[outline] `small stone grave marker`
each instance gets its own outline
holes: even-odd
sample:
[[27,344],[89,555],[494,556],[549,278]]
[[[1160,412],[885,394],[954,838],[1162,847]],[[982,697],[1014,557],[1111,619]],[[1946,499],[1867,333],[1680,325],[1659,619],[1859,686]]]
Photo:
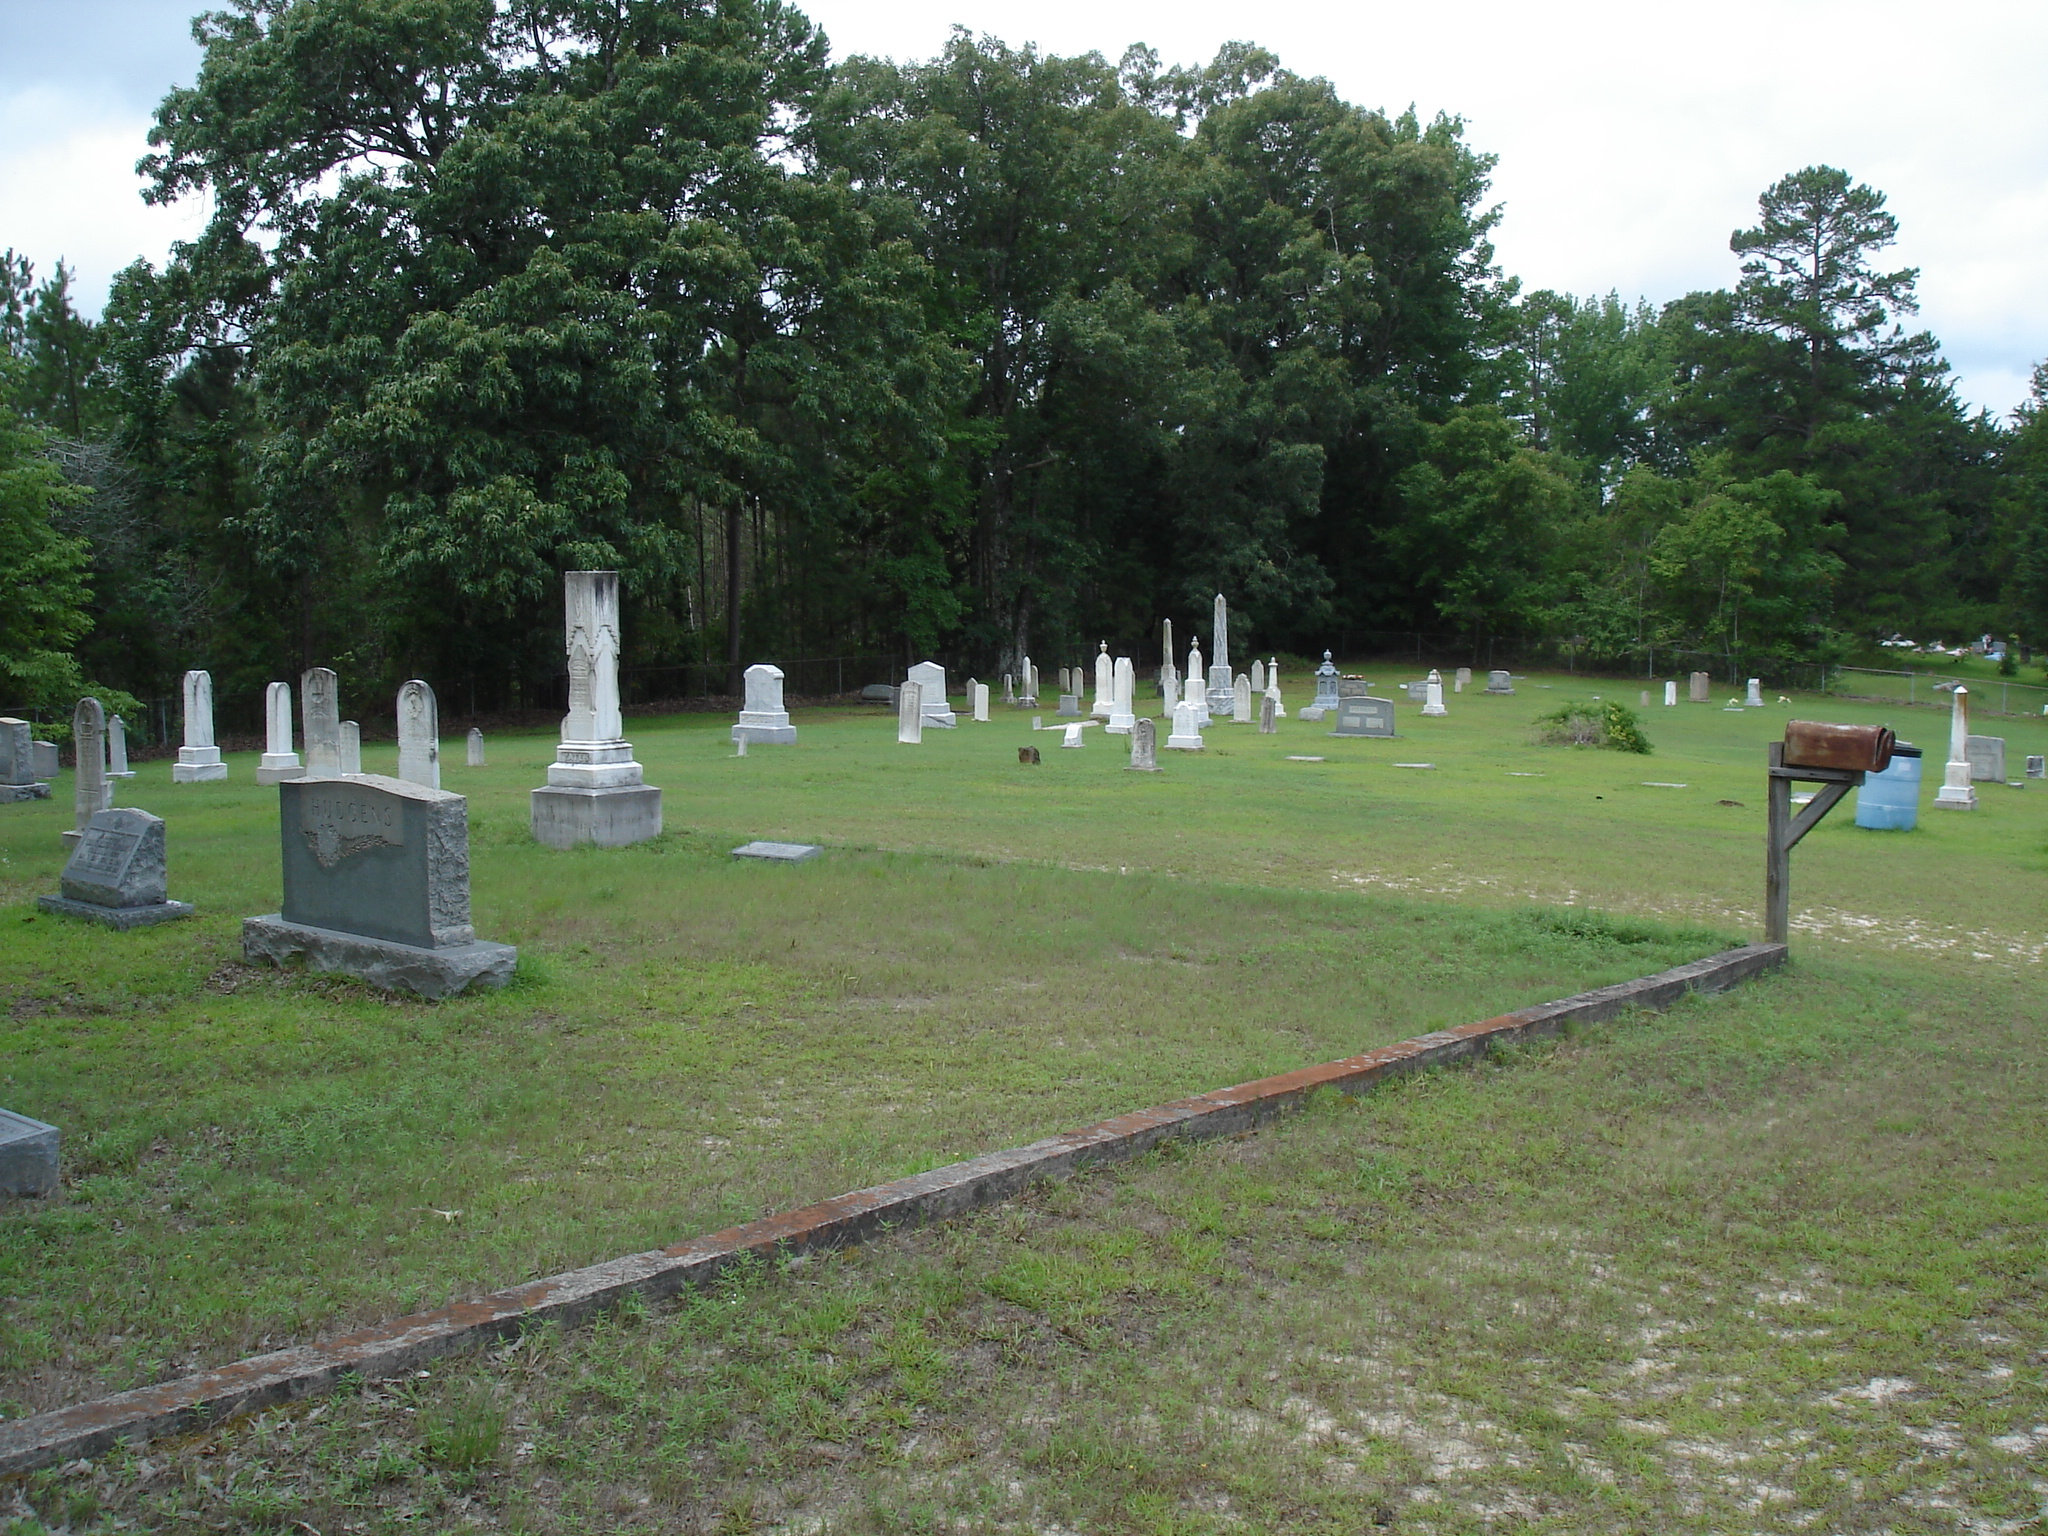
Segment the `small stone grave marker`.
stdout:
[[0,804],[50,798],[50,786],[36,779],[32,728],[28,722],[11,717],[0,718]]
[[1703,671],[1695,671],[1689,675],[1689,703],[1710,703],[1710,681],[1709,674]]
[[1156,724],[1150,717],[1141,717],[1136,720],[1130,731],[1131,760],[1128,766],[1131,771],[1159,772],[1156,753]]
[[398,752],[398,778],[431,789],[440,789],[440,776],[437,701],[431,686],[422,680],[414,679],[402,685],[397,700]]
[[137,776],[128,764],[125,721],[118,713],[107,721],[107,761],[106,774],[109,779],[123,779]]
[[59,1186],[59,1163],[60,1133],[54,1126],[0,1108],[0,1196],[41,1197],[56,1193]]
[[37,781],[47,784],[54,782],[60,771],[60,753],[56,743],[40,739],[32,741],[32,770]]
[[1511,673],[1504,669],[1494,669],[1489,672],[1488,686],[1484,691],[1489,694],[1500,695],[1511,695],[1515,693]]
[[742,745],[755,742],[773,744],[795,744],[797,732],[790,719],[783,698],[784,674],[780,668],[766,662],[747,667],[744,676],[744,707],[730,733],[731,740]]
[[2005,782],[2005,738],[1971,734],[1966,739],[1966,753],[1973,782]]
[[361,774],[361,739],[359,723],[354,721],[341,721],[337,730],[338,748],[337,758],[340,774],[346,775]]
[[480,728],[472,727],[466,738],[466,766],[474,768],[487,766],[484,738]]
[[291,686],[288,682],[274,681],[267,685],[265,699],[266,746],[255,773],[256,783],[266,786],[305,776],[306,770],[293,746],[293,724]]
[[317,667],[303,672],[301,680],[301,706],[306,753],[304,777],[333,778],[348,770],[343,766],[337,675],[331,668]]
[[787,863],[805,862],[820,855],[823,851],[820,845],[755,840],[732,850],[732,857]]
[[2029,755],[2025,762],[2025,778],[2030,779],[2039,779],[2048,778],[2048,756],[2040,755]]
[[1262,734],[1277,734],[1278,700],[1269,692],[1261,696],[1258,730]]
[[91,920],[121,931],[189,917],[194,911],[192,904],[167,899],[164,821],[146,811],[124,808],[102,810],[91,817],[62,871],[59,895],[38,897],[38,906],[52,913]]

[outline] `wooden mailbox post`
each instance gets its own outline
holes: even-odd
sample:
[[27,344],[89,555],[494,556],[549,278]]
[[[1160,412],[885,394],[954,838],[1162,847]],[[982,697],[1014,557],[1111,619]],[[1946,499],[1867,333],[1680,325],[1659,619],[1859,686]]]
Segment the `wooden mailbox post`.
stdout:
[[[1789,943],[1789,883],[1791,850],[1851,789],[1862,785],[1867,772],[1882,772],[1889,764],[1896,738],[1888,728],[1838,725],[1789,721],[1784,740],[1769,746],[1765,922],[1765,942]],[[1794,816],[1790,805],[1794,781],[1821,785],[1813,800]]]

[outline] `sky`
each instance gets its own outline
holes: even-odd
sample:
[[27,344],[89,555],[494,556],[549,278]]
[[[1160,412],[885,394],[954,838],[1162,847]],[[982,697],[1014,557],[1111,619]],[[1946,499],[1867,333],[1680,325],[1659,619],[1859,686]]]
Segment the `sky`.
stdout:
[[[1826,162],[1885,192],[1902,232],[1885,265],[1919,267],[1920,324],[1941,339],[1964,401],[2002,415],[2025,398],[2032,365],[2048,357],[2048,91],[2048,5],[2039,0],[1716,0],[1495,0],[1393,5],[1306,0],[1277,9],[1189,0],[798,0],[833,40],[835,56],[862,53],[907,59],[933,56],[954,25],[1051,52],[1120,54],[1132,42],[1148,43],[1166,63],[1202,63],[1233,38],[1264,45],[1297,73],[1327,76],[1347,99],[1365,106],[1462,117],[1471,146],[1498,157],[1491,195],[1503,208],[1495,239],[1500,265],[1531,288],[1665,300],[1738,280],[1727,236],[1755,222],[1757,194],[1788,171]],[[200,207],[147,208],[133,172],[157,101],[196,72],[190,0],[0,0],[0,239],[47,271],[60,256],[77,271],[80,307],[96,313],[112,274],[139,256],[160,263],[173,242],[197,232]]]

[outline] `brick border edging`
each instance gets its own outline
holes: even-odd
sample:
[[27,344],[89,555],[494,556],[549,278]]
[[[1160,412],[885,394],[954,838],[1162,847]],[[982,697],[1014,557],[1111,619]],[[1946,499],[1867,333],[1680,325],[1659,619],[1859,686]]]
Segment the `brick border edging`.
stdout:
[[470,1301],[400,1318],[318,1344],[291,1347],[158,1385],[134,1389],[0,1426],[0,1475],[10,1475],[179,1432],[198,1430],[230,1417],[325,1392],[350,1375],[370,1380],[400,1375],[440,1356],[507,1338],[540,1321],[574,1324],[633,1295],[655,1301],[708,1281],[742,1258],[849,1246],[887,1227],[919,1225],[1007,1199],[1031,1184],[1133,1156],[1169,1139],[1203,1139],[1242,1133],[1291,1110],[1318,1087],[1358,1093],[1392,1077],[1461,1060],[1494,1045],[1553,1035],[1567,1022],[1600,1022],[1631,1008],[1664,1009],[1689,992],[1715,993],[1784,964],[1786,945],[1756,943],[1661,973],[1411,1039],[1363,1054],[1133,1112],[1014,1149],[995,1152],[691,1240],[526,1283]]

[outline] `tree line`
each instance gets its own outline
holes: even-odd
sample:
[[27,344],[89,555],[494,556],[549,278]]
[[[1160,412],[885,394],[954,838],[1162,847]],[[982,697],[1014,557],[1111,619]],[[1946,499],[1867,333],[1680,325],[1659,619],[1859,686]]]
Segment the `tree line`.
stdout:
[[157,695],[188,665],[211,665],[225,697],[320,663],[368,694],[415,675],[464,684],[483,707],[542,701],[560,668],[559,571],[612,566],[624,572],[630,664],[854,653],[942,654],[992,674],[1020,658],[1091,655],[1098,637],[1142,655],[1161,615],[1199,621],[1220,589],[1262,647],[1318,652],[1334,631],[1435,630],[1483,642],[1548,637],[1612,665],[1681,650],[1718,657],[1731,677],[1848,651],[1892,630],[2048,635],[2048,374],[2010,422],[1962,406],[1934,337],[1913,330],[1915,271],[1883,269],[1897,226],[1880,193],[1825,165],[1794,172],[1763,192],[1733,287],[1651,306],[1522,289],[1494,260],[1489,155],[1467,144],[1460,121],[1364,109],[1246,44],[1197,67],[1165,67],[1150,49],[1062,58],[959,32],[930,61],[832,60],[817,28],[777,0],[245,0],[199,19],[199,77],[163,99],[142,167],[148,199],[205,198],[209,222],[159,270],[139,261],[116,279],[100,320],[81,319],[68,272],[7,254],[0,285],[0,534],[14,579],[0,596],[0,686],[20,705],[65,703],[84,684]]

